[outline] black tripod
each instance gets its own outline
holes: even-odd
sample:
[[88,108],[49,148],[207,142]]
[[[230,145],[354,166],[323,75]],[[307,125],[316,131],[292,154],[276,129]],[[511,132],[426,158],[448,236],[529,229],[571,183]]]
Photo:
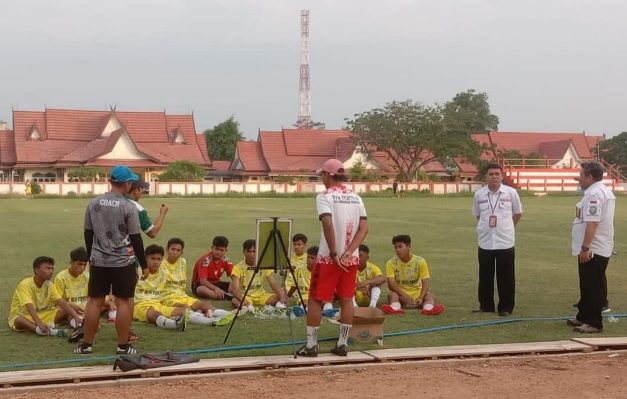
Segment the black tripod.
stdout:
[[[235,316],[230,325],[223,343],[226,343],[230,335],[232,329],[242,308],[244,301],[255,278],[260,269],[271,269],[280,274],[282,281],[283,290],[287,298],[286,280],[287,276],[286,268],[291,274],[303,309],[307,309],[306,308],[293,268],[290,261],[289,255],[282,236],[281,230],[277,226],[279,217],[272,217],[273,227],[269,234],[261,253],[257,258],[262,261],[272,242],[273,256],[272,267],[260,267],[259,262],[254,266],[254,271],[246,288],[236,312]],[[291,309],[288,305],[286,312],[288,318],[290,337],[292,344],[293,353],[295,353],[295,346],[293,334],[291,315]],[[279,261],[281,254],[286,261],[287,267],[283,262]]]

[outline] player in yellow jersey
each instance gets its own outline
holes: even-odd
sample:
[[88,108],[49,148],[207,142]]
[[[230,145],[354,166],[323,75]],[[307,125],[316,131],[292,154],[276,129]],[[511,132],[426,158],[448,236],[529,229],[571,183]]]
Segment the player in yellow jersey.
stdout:
[[405,311],[401,308],[421,308],[421,314],[428,315],[436,315],[442,313],[445,309],[442,304],[435,304],[436,298],[429,290],[430,275],[426,260],[411,253],[411,239],[409,235],[396,235],[392,240],[395,250],[396,256],[388,261],[386,267],[389,292],[389,304],[382,306],[382,310],[389,314],[401,314]]
[[[252,281],[251,285],[246,298],[242,298],[254,273],[256,255],[255,240],[251,239],[244,241],[243,246],[244,259],[235,266],[232,273],[231,293],[233,294],[232,305],[237,308],[243,299],[243,307],[245,306],[247,311],[252,311],[254,306],[275,305],[280,301],[283,295],[273,276],[272,270],[259,270]],[[274,294],[267,292],[264,288],[264,284],[267,280]],[[285,305],[287,300],[285,297],[281,302]]]
[[[297,283],[304,302],[306,303],[308,299],[310,281],[314,263],[310,267],[309,262],[309,252],[306,247],[307,238],[302,232],[294,235],[292,239],[293,251],[294,251],[290,259],[291,267],[292,265],[296,277],[296,284],[295,282],[291,273],[288,273],[286,277],[286,286],[288,299],[292,297],[296,292],[296,285]],[[300,304],[300,298],[296,298],[298,306]],[[317,246],[315,251],[317,257]]]
[[36,257],[33,263],[34,275],[23,279],[17,286],[13,295],[9,314],[8,323],[11,329],[15,331],[26,331],[33,332],[39,335],[58,336],[67,336],[66,331],[55,327],[56,325],[80,318],[76,311],[61,296],[55,288],[52,279],[54,271],[54,259],[46,256]]
[[54,286],[63,299],[67,301],[74,309],[81,318],[77,320],[74,319],[70,320],[70,326],[77,329],[82,323],[82,319],[86,302],[88,298],[88,289],[89,273],[86,269],[89,259],[89,255],[84,247],[80,247],[70,251],[70,264],[68,268],[63,270],[56,275],[54,281]]
[[355,306],[363,306],[376,307],[381,293],[381,285],[385,282],[386,278],[383,274],[378,266],[368,261],[369,259],[369,247],[362,243],[359,247],[359,268],[357,272],[356,279]]
[[[183,240],[179,238],[172,238],[167,242],[166,256],[163,260],[161,266],[165,270],[166,280],[161,297],[161,301],[162,305],[189,308],[193,311],[202,313],[205,317],[220,319],[230,312],[221,309],[217,309],[209,302],[205,302],[189,296],[186,294],[187,272],[186,259],[182,257],[185,244]],[[196,316],[192,315],[193,319]]]

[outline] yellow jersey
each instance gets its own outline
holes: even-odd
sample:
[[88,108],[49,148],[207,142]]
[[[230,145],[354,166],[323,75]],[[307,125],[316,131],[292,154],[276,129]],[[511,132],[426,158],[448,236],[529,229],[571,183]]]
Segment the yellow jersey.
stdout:
[[[248,269],[249,266],[243,260],[236,265],[235,265],[232,272],[232,276],[235,276],[239,278],[239,287],[241,295],[243,296],[255,270]],[[267,293],[264,288],[264,284],[269,276],[274,272],[271,270],[259,270],[252,282],[248,295],[250,296],[254,296]]]
[[180,257],[177,261],[173,263],[168,262],[167,258],[163,259],[160,270],[163,269],[166,276],[166,281],[163,290],[163,298],[186,296],[186,285],[187,267],[185,258]]
[[30,316],[25,305],[32,304],[37,312],[49,311],[55,308],[57,300],[62,299],[51,280],[46,280],[41,287],[36,286],[33,275],[24,279],[18,284],[14,292],[10,308],[9,320],[13,319],[18,316]]
[[370,262],[367,262],[365,267],[363,271],[357,270],[356,281],[359,282],[363,282],[368,281],[378,276],[382,275],[382,272],[378,266]]
[[[308,301],[308,296],[311,278],[311,272],[307,269],[306,262],[305,265],[295,268],[294,273],[301,294],[303,298],[303,300]],[[292,274],[288,272],[286,279],[286,289],[289,291],[291,288],[296,286]],[[295,292],[294,297],[299,298]]]
[[136,303],[144,301],[160,301],[166,282],[167,277],[164,267],[160,267],[156,273],[149,273],[146,279],[144,280],[139,279],[135,289],[135,301]]
[[422,280],[431,278],[430,277],[428,266],[425,259],[416,255],[411,255],[409,262],[404,262],[396,256],[388,261],[386,265],[386,276],[389,278],[394,278],[397,283],[403,291],[410,295],[418,293],[419,294],[422,287]]
[[58,273],[54,280],[54,284],[55,288],[62,298],[68,302],[79,306],[84,310],[88,297],[88,290],[89,272],[86,270],[77,277],[71,275],[68,268]]

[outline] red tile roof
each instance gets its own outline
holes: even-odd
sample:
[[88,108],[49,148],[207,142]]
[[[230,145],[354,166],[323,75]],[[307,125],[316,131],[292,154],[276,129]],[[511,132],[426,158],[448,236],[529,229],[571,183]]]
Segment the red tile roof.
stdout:
[[[18,166],[47,164],[51,166],[57,163],[64,164],[72,163],[83,164],[99,162],[93,158],[105,154],[109,145],[113,143],[110,139],[102,138],[101,134],[111,117],[116,117],[140,153],[148,155],[150,164],[154,161],[165,164],[178,160],[189,160],[205,166],[210,164],[204,137],[197,135],[192,115],[167,115],[163,112],[134,112],[48,109],[42,112],[32,111],[13,111],[15,162]],[[32,140],[30,136],[34,126],[41,135],[42,140]],[[184,143],[173,143],[178,132],[184,136]]]
[[4,131],[0,131],[0,165],[11,165],[15,163],[15,141],[13,135],[14,135],[13,131],[6,130]]
[[231,161],[214,160],[213,162],[212,160],[212,166],[214,170],[219,171],[227,171],[230,169]]
[[571,140],[560,140],[562,141],[557,141],[540,143],[539,147],[537,152],[544,157],[548,159],[554,160],[558,160],[562,159],[567,151],[571,144]]
[[237,144],[237,155],[244,168],[244,171],[249,172],[266,172],[270,170],[263,156],[260,143],[253,141],[239,141]]
[[495,144],[497,149],[508,150],[519,150],[523,156],[533,152],[540,152],[540,144],[569,140],[571,141],[576,152],[581,159],[592,159],[593,156],[590,150],[591,148],[590,143],[595,143],[604,138],[601,136],[586,136],[582,133],[553,133],[531,132],[489,132],[491,142]]

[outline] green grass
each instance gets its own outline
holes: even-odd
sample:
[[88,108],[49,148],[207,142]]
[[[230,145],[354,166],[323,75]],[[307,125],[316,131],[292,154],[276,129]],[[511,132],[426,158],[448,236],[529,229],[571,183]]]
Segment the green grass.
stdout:
[[[383,198],[365,198],[370,230],[366,243],[371,247],[371,260],[382,267],[392,255],[391,236],[405,232],[412,236],[414,252],[426,258],[432,275],[431,289],[447,308],[445,313],[436,317],[421,316],[414,311],[402,316],[388,317],[385,322],[386,333],[430,327],[498,320],[498,315],[470,313],[476,306],[477,274],[475,220],[470,213],[472,199],[468,197],[439,197],[426,196],[401,199]],[[517,306],[513,317],[565,316],[573,314],[572,304],[578,299],[578,278],[575,258],[570,255],[570,227],[577,196],[523,197],[524,214],[517,230]],[[317,245],[320,231],[313,198],[178,198],[156,199],[147,198],[142,202],[154,216],[161,202],[166,202],[171,210],[157,242],[163,245],[168,238],[178,236],[186,241],[185,254],[190,270],[198,256],[207,249],[213,236],[226,235],[231,241],[229,256],[235,261],[241,260],[241,241],[255,236],[255,217],[280,216],[294,218],[293,232],[304,232],[310,239],[310,245]],[[82,236],[83,216],[88,199],[0,199],[2,274],[0,281],[0,320],[6,320],[11,297],[17,282],[32,273],[32,260],[38,255],[49,255],[57,259],[57,271],[65,267],[71,249],[83,244]],[[568,339],[575,334],[561,321],[536,321],[390,337],[385,338],[385,347],[431,346],[538,341]],[[0,364],[0,371],[8,370],[21,363],[34,363],[76,358],[71,353],[72,345],[63,340],[10,331],[5,321],[0,328],[0,347],[4,349]],[[178,334],[141,323],[133,323],[133,329],[141,336],[137,348],[142,351],[221,348],[226,328],[193,326],[184,334]],[[612,258],[608,269],[609,297],[613,313],[627,313],[627,281],[625,271],[627,260],[627,197],[619,195],[615,220],[616,232],[616,251],[622,254]],[[259,320],[246,315],[236,323],[228,345],[258,344],[287,341],[290,337],[287,320]],[[115,343],[113,326],[105,323],[98,334],[94,356],[111,356]],[[204,357],[216,357],[290,353],[291,347],[208,353]],[[616,323],[606,323],[603,336],[627,336],[627,318]],[[321,337],[337,336],[337,326],[324,321],[321,330]],[[304,320],[300,317],[294,324],[295,338],[304,339]],[[353,345],[354,349],[376,348],[375,345]],[[332,343],[323,343],[322,350],[328,349]]]

